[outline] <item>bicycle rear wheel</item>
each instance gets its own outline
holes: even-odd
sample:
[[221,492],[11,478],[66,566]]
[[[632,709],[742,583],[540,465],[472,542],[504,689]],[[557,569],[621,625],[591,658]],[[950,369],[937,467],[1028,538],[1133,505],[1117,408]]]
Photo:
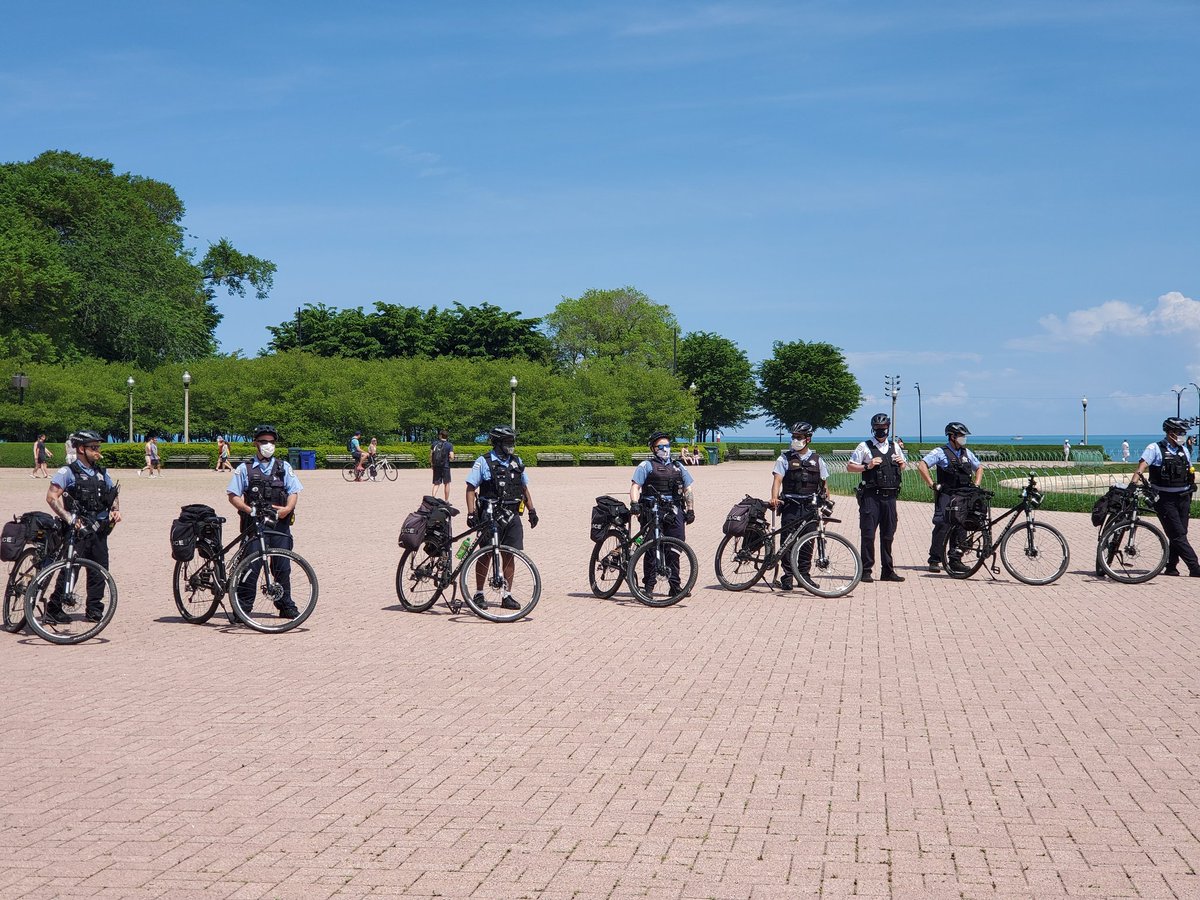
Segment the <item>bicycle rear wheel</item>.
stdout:
[[811,531],[797,539],[790,553],[790,564],[800,583],[811,593],[824,598],[834,598],[846,595],[858,585],[862,576],[862,562],[858,551],[850,541],[839,534],[832,532]]
[[33,548],[27,548],[21,552],[15,561],[6,583],[3,610],[3,630],[10,633],[18,632],[26,625],[25,608],[25,594],[36,573],[39,560],[39,551]]
[[627,535],[620,530],[611,529],[604,534],[601,541],[595,542],[589,563],[589,584],[594,595],[603,599],[611,598],[620,587],[625,578],[627,554],[624,548]]
[[1163,532],[1151,522],[1139,520],[1135,522],[1124,522],[1108,529],[1101,535],[1098,561],[1106,574],[1116,581],[1128,584],[1143,583],[1157,576],[1167,564],[1168,542]]
[[[99,634],[111,621],[117,605],[117,591],[115,583],[109,571],[95,561],[78,559],[70,561],[61,560],[42,569],[30,582],[25,595],[25,622],[40,638],[55,644],[74,644],[83,642]],[[102,590],[101,609],[92,609],[90,618],[86,599],[88,579],[100,579]]]
[[213,562],[204,560],[197,555],[190,561],[176,561],[173,585],[174,600],[181,617],[189,623],[202,624],[208,621],[216,611],[219,601],[219,594]]
[[754,586],[764,575],[774,551],[774,538],[757,531],[750,531],[743,535],[726,535],[718,545],[714,562],[715,575],[722,586],[731,591],[744,591]]
[[952,527],[947,535],[942,551],[942,558],[946,574],[954,578],[961,579],[969,578],[979,570],[986,556],[985,543],[985,534],[983,530],[969,531],[957,525]]
[[476,615],[493,622],[514,622],[530,614],[540,598],[541,584],[540,574],[531,559],[523,552],[504,545],[498,548],[498,562],[489,543],[478,547],[469,555],[460,569],[459,586],[467,603]]
[[627,563],[626,574],[630,588],[636,599],[649,606],[660,608],[672,605],[690,595],[698,576],[698,564],[696,554],[684,541],[670,537],[660,537],[643,543],[633,551]]
[[314,612],[318,596],[318,586],[315,572],[309,563],[293,551],[270,546],[263,552],[254,551],[241,559],[230,574],[228,591],[230,603],[236,617],[252,629],[266,633],[282,633],[301,625]]
[[443,554],[431,555],[421,549],[416,551],[409,549],[402,554],[396,573],[396,588],[399,601],[406,610],[412,612],[424,612],[431,608],[441,595],[446,581],[447,562]]
[[1028,585],[1046,585],[1052,583],[1064,574],[1069,564],[1070,552],[1066,539],[1057,529],[1043,522],[1027,522],[1009,530],[1001,541],[999,552],[1003,565],[1014,578]]

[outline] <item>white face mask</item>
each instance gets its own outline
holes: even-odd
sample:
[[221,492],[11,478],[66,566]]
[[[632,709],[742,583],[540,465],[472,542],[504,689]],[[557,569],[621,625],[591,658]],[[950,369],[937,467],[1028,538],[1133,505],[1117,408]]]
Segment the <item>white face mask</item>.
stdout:
[[268,459],[272,458],[275,451],[275,444],[270,442],[259,444],[258,451],[263,458]]
[[807,447],[808,441],[804,439],[793,438],[791,442],[791,450],[802,451]]

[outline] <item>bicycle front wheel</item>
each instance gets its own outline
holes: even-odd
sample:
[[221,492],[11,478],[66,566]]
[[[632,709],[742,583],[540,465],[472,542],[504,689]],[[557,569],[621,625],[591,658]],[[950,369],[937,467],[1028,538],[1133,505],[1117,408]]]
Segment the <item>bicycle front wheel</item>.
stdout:
[[396,481],[398,477],[398,469],[389,464],[389,465],[382,467],[383,474],[388,481]]
[[946,574],[954,578],[961,579],[969,578],[979,570],[987,554],[985,547],[985,534],[984,530],[968,531],[960,526],[953,526],[947,535],[942,551],[942,557]]
[[625,569],[627,558],[625,547],[626,536],[621,530],[611,529],[605,533],[601,541],[595,542],[589,563],[589,584],[594,595],[603,599],[611,598],[618,590],[625,578]]
[[540,600],[541,586],[540,573],[530,558],[523,552],[504,545],[495,550],[490,544],[484,544],[470,554],[461,566],[459,586],[467,603],[476,615],[493,622],[515,622],[528,615]]
[[1054,527],[1042,522],[1027,522],[1008,531],[1000,543],[999,552],[1004,567],[1017,580],[1030,585],[1046,585],[1052,583],[1064,574],[1069,564],[1070,553],[1066,538]]
[[2,629],[7,632],[16,633],[26,625],[25,606],[25,594],[36,573],[40,555],[36,549],[28,548],[19,554],[14,563],[5,587]]
[[684,541],[670,537],[661,537],[645,542],[634,550],[627,563],[626,574],[630,588],[636,599],[649,606],[660,608],[672,605],[690,595],[698,574],[698,564],[696,554]]
[[1144,519],[1136,522],[1124,522],[1103,532],[1100,539],[1099,564],[1106,574],[1116,581],[1128,584],[1138,584],[1152,579],[1162,571],[1167,562],[1168,542],[1163,532],[1155,525]]
[[754,586],[764,575],[774,551],[774,539],[759,532],[751,531],[744,535],[726,535],[718,545],[714,562],[715,574],[721,586],[731,591],[744,591]]
[[850,541],[839,534],[832,532],[811,531],[797,539],[790,553],[790,564],[801,585],[811,593],[824,598],[834,598],[846,595],[858,585],[862,576],[862,562],[858,551]]
[[441,594],[446,580],[445,575],[448,563],[443,555],[430,555],[422,549],[416,551],[409,549],[402,554],[396,573],[396,588],[399,601],[406,610],[412,612],[423,612],[428,610],[434,605]]
[[[61,560],[40,571],[30,582],[25,595],[25,622],[40,638],[55,644],[77,644],[96,636],[108,625],[114,615],[117,603],[116,584],[108,570],[92,560],[75,559],[71,561]],[[98,582],[101,590],[100,599],[89,604],[87,600],[88,585]]]
[[229,599],[236,617],[252,629],[266,633],[282,633],[301,625],[314,612],[318,597],[318,586],[315,572],[309,563],[293,551],[272,546],[261,552],[253,552],[238,561],[229,577]]
[[173,586],[174,600],[181,617],[189,623],[202,624],[208,621],[216,611],[219,601],[219,595],[213,563],[202,559],[198,555],[190,561],[176,561]]

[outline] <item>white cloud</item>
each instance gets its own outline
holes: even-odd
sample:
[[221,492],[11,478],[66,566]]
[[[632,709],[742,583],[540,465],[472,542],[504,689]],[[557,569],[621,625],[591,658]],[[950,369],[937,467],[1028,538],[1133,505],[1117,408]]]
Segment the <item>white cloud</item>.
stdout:
[[1184,331],[1200,334],[1200,302],[1177,292],[1170,292],[1159,297],[1155,306],[1149,309],[1122,301],[1114,300],[1096,306],[1069,312],[1063,317],[1053,314],[1039,318],[1042,333],[1008,341],[1007,346],[1020,349],[1053,350],[1065,344],[1089,344],[1106,335],[1134,335],[1143,336],[1164,334],[1177,335]]

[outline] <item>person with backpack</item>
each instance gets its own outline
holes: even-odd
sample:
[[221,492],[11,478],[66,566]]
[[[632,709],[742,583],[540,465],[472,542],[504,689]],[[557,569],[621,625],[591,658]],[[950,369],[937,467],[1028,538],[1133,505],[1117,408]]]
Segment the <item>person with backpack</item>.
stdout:
[[435,496],[439,485],[443,487],[444,497],[448,502],[450,493],[451,474],[450,465],[455,457],[453,444],[448,441],[448,432],[444,429],[439,429],[437,440],[432,444],[430,457],[431,461],[433,493]]
[[860,551],[863,569],[862,582],[873,582],[872,571],[875,559],[875,535],[879,534],[880,582],[904,582],[904,578],[895,571],[892,546],[898,520],[896,500],[900,490],[902,473],[908,463],[898,438],[889,441],[890,417],[885,413],[878,413],[871,418],[872,438],[857,444],[846,466],[849,473],[861,473],[861,480],[856,491],[859,505],[860,531]]
[[1170,417],[1163,421],[1164,439],[1146,446],[1130,484],[1136,484],[1141,476],[1148,472],[1150,482],[1158,492],[1154,507],[1168,541],[1168,560],[1162,574],[1170,576],[1180,576],[1178,565],[1182,559],[1191,577],[1200,577],[1200,563],[1187,537],[1191,498],[1196,489],[1194,468],[1186,444],[1188,425],[1182,418]]
[[[666,514],[662,522],[662,535],[686,541],[685,526],[694,523],[693,475],[679,462],[671,460],[671,437],[667,432],[657,431],[650,436],[648,444],[653,456],[637,465],[632,475],[629,497],[632,508],[636,510],[642,505],[643,498],[655,498],[661,511],[666,506]],[[668,550],[666,554],[668,570],[667,577],[672,593],[678,593],[681,588],[681,580],[678,550]],[[647,593],[652,593],[655,561],[648,552],[644,557],[643,582]]]
[[361,430],[356,430],[347,444],[347,449],[350,453],[355,463],[354,478],[355,482],[361,482],[364,467],[368,462],[368,456],[363,450],[361,444],[361,438],[362,434]]
[[[922,479],[935,493],[935,505],[932,519],[933,529],[928,558],[928,571],[935,573],[940,571],[942,550],[950,530],[950,523],[946,521],[945,512],[954,492],[979,485],[983,474],[980,461],[967,447],[967,436],[971,433],[962,422],[949,422],[943,429],[948,441],[944,447],[935,448],[918,462],[918,471]],[[936,469],[936,483],[930,473],[931,468]]]
[[[811,514],[811,500],[827,495],[826,485],[829,475],[827,464],[809,445],[814,433],[813,426],[806,422],[797,422],[791,428],[791,445],[778,458],[772,472],[773,477],[769,505],[774,510],[782,509],[781,523],[785,536],[794,528],[815,526]],[[795,577],[800,577],[811,562],[811,548],[799,560],[802,572],[791,571],[790,560],[785,563],[779,586],[784,592],[793,590]]]
[[[520,513],[527,509],[531,528],[537,528],[539,518],[533,504],[524,463],[515,453],[515,432],[508,426],[496,426],[489,433],[492,450],[476,459],[466,479],[467,525],[473,527],[478,524],[477,499],[497,507],[495,511],[508,520],[499,531],[500,543],[517,550],[523,550],[523,526]],[[488,561],[485,555],[477,564],[475,574],[476,591],[472,599],[477,604],[486,607],[483,587]],[[512,555],[501,553],[501,563],[504,576],[511,583],[515,568]],[[508,593],[502,595],[501,608],[518,611],[522,605]]]

